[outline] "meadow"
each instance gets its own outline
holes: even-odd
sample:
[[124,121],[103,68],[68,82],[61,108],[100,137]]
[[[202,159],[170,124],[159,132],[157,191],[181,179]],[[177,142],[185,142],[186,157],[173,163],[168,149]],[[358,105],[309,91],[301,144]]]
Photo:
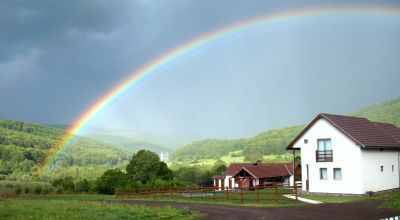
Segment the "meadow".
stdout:
[[53,219],[61,220],[72,219],[104,219],[108,220],[119,219],[194,219],[200,216],[200,214],[186,209],[177,209],[169,206],[159,207],[152,207],[131,205],[115,204],[106,201],[112,200],[115,196],[103,195],[45,195],[23,196],[11,199],[0,200],[0,219],[17,219]]

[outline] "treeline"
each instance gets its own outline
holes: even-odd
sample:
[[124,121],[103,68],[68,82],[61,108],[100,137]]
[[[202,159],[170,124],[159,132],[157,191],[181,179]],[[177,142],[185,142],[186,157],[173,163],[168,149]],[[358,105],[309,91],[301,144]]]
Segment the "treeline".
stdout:
[[[57,144],[67,132],[59,129],[12,120],[4,119],[0,119],[0,180],[20,180],[24,177],[26,179],[40,180],[36,173],[40,163],[44,160],[49,150]],[[93,179],[98,177],[91,176],[93,172],[87,172],[85,171],[98,170],[102,171],[126,165],[132,153],[113,148],[103,143],[86,138],[78,137],[71,145],[65,148],[61,156],[57,162],[55,171],[49,174],[47,178],[57,178],[62,176],[62,172],[69,171],[75,179],[83,178]],[[94,171],[98,175],[102,174]]]
[[285,153],[285,148],[299,133],[305,126],[295,126],[278,129],[272,129],[261,133],[255,137],[246,139],[226,140],[209,139],[195,142],[178,149],[173,155],[173,159],[177,161],[185,161],[201,159],[217,159],[228,154],[230,152],[241,151],[241,153],[232,156],[244,156],[247,158],[254,158],[255,155],[264,155],[273,154],[277,155]]
[[165,187],[188,186],[196,185],[197,186],[212,186],[213,184],[212,175],[220,174],[227,168],[226,164],[221,161],[217,161],[211,168],[202,170],[197,167],[180,167],[175,170],[170,169],[165,163],[160,160],[157,154],[147,150],[139,150],[131,159],[125,169],[109,169],[94,182],[93,187],[97,192],[107,194],[114,194],[116,189],[132,189],[155,188]]

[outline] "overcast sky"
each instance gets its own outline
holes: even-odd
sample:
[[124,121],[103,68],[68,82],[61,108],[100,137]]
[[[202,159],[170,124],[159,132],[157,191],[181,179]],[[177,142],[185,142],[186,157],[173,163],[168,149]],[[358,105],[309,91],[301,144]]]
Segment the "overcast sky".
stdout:
[[[365,106],[400,96],[400,17],[333,15],[327,17],[301,18],[279,24],[265,25],[211,44],[178,61],[166,66],[131,89],[94,118],[88,126],[151,132],[199,138],[211,137],[222,138],[235,138],[252,136],[266,129],[307,123],[320,112],[345,114]],[[0,117],[46,124],[71,124],[93,104],[132,72],[159,56],[196,37],[231,24],[264,15],[301,8],[320,6],[333,8],[348,5],[377,5],[385,7],[400,7],[398,1],[355,2],[343,1],[246,1],[185,0],[157,1],[90,1],[74,0],[57,1],[51,0],[17,1],[0,0]]]

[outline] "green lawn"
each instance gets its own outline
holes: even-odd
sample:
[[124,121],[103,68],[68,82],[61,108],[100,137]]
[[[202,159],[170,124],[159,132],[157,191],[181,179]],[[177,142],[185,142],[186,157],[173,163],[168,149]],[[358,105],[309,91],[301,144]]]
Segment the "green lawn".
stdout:
[[347,195],[343,196],[321,195],[300,195],[300,197],[306,198],[319,201],[326,203],[347,203],[351,202],[372,201],[380,201],[384,202],[382,207],[387,208],[392,208],[399,209],[400,211],[400,190],[396,190],[396,191],[379,194],[377,194],[370,196],[365,195],[355,196],[349,196]]
[[126,219],[194,219],[200,216],[199,213],[183,209],[177,209],[169,206],[161,207],[136,206],[119,204],[114,204],[98,201],[104,199],[113,199],[115,196],[93,195],[40,195],[36,196],[21,197],[14,199],[0,200],[0,219],[14,219],[18,220],[33,219],[58,219],[56,220],[71,219]]
[[166,201],[185,202],[194,203],[217,204],[243,206],[269,207],[284,206],[294,206],[303,205],[302,201],[296,202],[285,197],[282,196],[285,194],[291,194],[293,189],[286,189],[280,188],[278,193],[283,193],[278,195],[271,193],[275,192],[275,189],[262,189],[258,195],[259,201],[257,201],[257,195],[255,191],[245,191],[242,196],[243,202],[241,200],[241,196],[238,191],[237,193],[229,192],[216,192],[215,197],[215,201],[212,191],[204,193],[207,194],[202,198],[199,193],[193,192],[191,199],[190,195],[187,191],[183,196],[181,193],[173,193],[173,198],[170,197],[170,193],[164,193],[162,197],[161,194],[155,196],[143,197],[131,196],[124,199],[137,199],[141,200],[162,201]]

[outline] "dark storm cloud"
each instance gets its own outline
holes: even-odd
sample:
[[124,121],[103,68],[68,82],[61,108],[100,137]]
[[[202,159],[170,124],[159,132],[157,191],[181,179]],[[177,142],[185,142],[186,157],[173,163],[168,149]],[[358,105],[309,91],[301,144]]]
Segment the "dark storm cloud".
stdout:
[[[396,21],[381,26],[377,20],[364,25],[341,23],[326,26],[315,20],[316,26],[286,26],[273,33],[258,32],[233,39],[228,43],[222,42],[162,70],[160,74],[149,78],[114,105],[118,108],[98,119],[105,125],[115,124],[158,132],[163,131],[172,133],[184,130],[186,134],[235,137],[254,134],[266,128],[283,126],[304,122],[317,111],[327,110],[333,113],[344,113],[361,106],[397,96],[399,89],[392,84],[399,79],[396,71],[398,64],[396,57],[400,48],[396,40],[400,37]],[[43,123],[60,124],[70,124],[92,104],[136,69],[166,52],[196,37],[233,23],[258,16],[299,7],[318,6],[334,7],[338,5],[367,3],[340,1],[200,1],[177,0],[171,1],[122,1],[100,0],[85,1],[77,0],[60,1],[48,0],[26,1],[0,1],[0,117],[4,117]],[[328,79],[338,85],[339,92],[316,92],[308,85],[313,85],[320,90],[324,90],[322,79]],[[386,89],[379,92],[367,91],[363,97],[363,86],[371,86],[380,79],[376,89]],[[370,2],[366,4],[378,4],[395,6],[396,2]],[[320,103],[322,96],[329,98],[329,103]],[[345,80],[362,81],[362,85]],[[377,71],[385,76],[379,79]],[[346,100],[345,93],[350,94]]]

